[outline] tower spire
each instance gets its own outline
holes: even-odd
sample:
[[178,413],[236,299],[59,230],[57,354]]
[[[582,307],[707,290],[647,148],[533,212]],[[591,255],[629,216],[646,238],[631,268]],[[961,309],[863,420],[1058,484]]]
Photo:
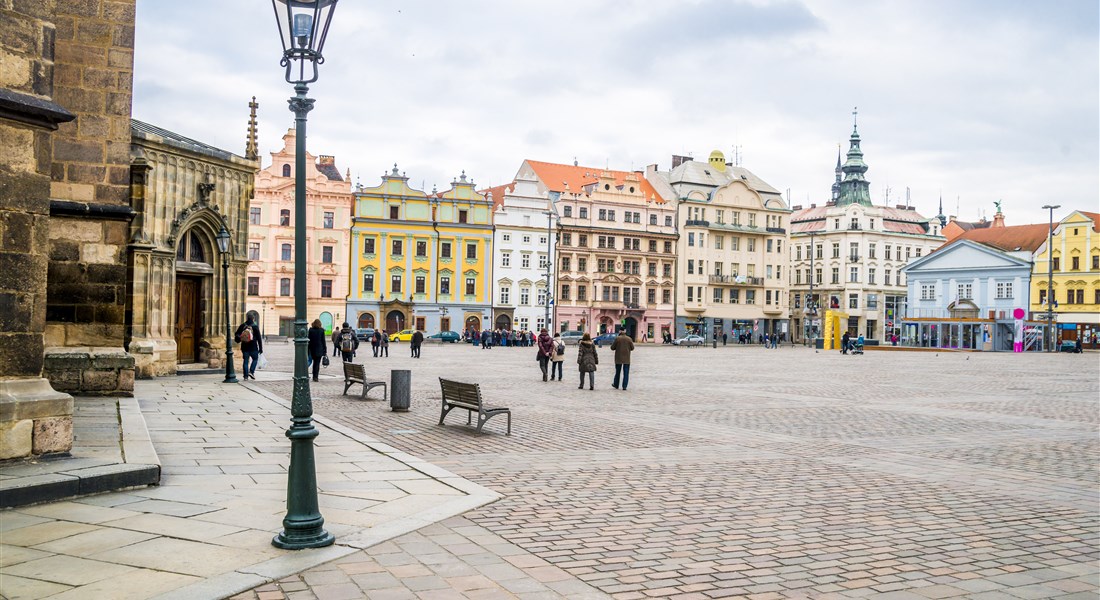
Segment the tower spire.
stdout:
[[250,115],[246,142],[245,157],[250,160],[256,160],[260,157],[258,156],[257,135],[257,112],[258,104],[254,95],[248,105],[250,108]]
[[850,147],[847,153],[847,159],[841,168],[844,177],[839,184],[839,195],[836,201],[837,205],[859,204],[867,206],[871,206],[869,183],[864,176],[869,167],[864,163],[856,121],[858,110],[853,108],[853,130],[850,137]]

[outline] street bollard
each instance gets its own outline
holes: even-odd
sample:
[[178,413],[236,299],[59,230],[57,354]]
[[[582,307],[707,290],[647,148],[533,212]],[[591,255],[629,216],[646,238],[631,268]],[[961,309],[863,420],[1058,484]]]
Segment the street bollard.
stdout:
[[408,412],[411,404],[411,370],[396,370],[391,370],[390,397],[391,410],[394,412]]

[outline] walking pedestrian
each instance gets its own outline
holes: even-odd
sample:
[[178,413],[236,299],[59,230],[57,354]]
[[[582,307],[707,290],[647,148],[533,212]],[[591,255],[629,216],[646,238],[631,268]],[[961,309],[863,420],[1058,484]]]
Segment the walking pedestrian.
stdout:
[[378,357],[380,345],[381,345],[381,334],[379,330],[375,330],[371,336],[371,340],[372,352],[374,357]]
[[537,357],[542,373],[542,378],[545,383],[548,379],[548,369],[550,360],[554,350],[554,343],[546,328],[542,328],[538,337],[537,342],[538,349],[537,353]]
[[389,336],[385,330],[382,330],[381,333],[379,350],[378,355],[380,357],[388,357]]
[[848,350],[848,346],[850,341],[850,337],[849,332],[845,331],[842,337],[841,352],[843,354],[847,354]]
[[259,356],[263,351],[260,329],[253,321],[251,314],[247,314],[246,321],[237,328],[234,338],[236,342],[240,343],[240,349],[242,356],[242,371],[245,379],[251,378],[255,379],[254,373]]
[[722,340],[723,346],[727,345],[727,341],[728,333],[724,331],[723,330],[722,336]]
[[412,358],[420,358],[421,346],[424,340],[423,333],[418,330],[413,333],[410,344],[412,354]]
[[577,389],[583,389],[584,385],[585,374],[588,373],[589,387],[590,390],[594,390],[594,374],[597,369],[598,361],[598,355],[595,345],[592,341],[590,334],[586,332],[582,336],[581,340],[578,344],[578,356],[577,360],[580,376],[580,384]]
[[339,339],[340,347],[340,351],[342,356],[343,362],[352,362],[354,357],[355,351],[358,346],[357,336],[348,323],[344,322],[340,331]]
[[312,381],[319,381],[319,370],[322,365],[322,359],[327,359],[327,353],[326,338],[323,325],[319,319],[315,319],[312,323],[312,325],[308,332],[308,349],[312,364]]
[[[339,345],[340,328],[334,328],[331,335],[331,339],[334,351],[333,356],[336,356],[339,352]],[[327,355],[327,349],[326,352]]]
[[553,336],[554,350],[551,359],[550,380],[553,381],[556,373],[558,382],[562,381],[562,374],[565,350],[565,344],[560,338],[560,333],[555,332]]
[[[611,350],[614,351],[615,373],[613,380],[612,387],[625,391],[628,385],[630,366],[630,359],[634,346],[633,342],[627,334],[625,330],[620,330],[618,335],[611,345]],[[620,371],[622,376],[620,389]]]

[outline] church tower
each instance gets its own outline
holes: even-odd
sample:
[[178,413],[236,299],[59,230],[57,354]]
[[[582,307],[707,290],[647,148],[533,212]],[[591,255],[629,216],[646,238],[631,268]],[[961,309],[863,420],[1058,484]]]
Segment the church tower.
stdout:
[[857,111],[853,110],[853,131],[850,137],[850,148],[847,154],[847,159],[841,169],[843,173],[843,178],[839,185],[840,189],[837,201],[837,206],[843,206],[851,204],[872,205],[869,190],[869,183],[864,176],[869,167],[863,161],[863,154],[860,147],[860,138],[857,127],[856,119]]

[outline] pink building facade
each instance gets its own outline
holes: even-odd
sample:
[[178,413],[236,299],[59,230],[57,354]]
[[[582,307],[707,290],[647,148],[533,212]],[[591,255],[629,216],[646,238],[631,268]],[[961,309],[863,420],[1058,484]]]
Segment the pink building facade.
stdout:
[[[247,290],[247,310],[256,314],[265,335],[293,336],[294,304],[294,248],[295,134],[293,128],[283,136],[284,148],[271,154],[271,162],[256,175],[255,197],[251,203],[249,218]],[[320,319],[328,332],[346,319],[346,300],[348,293],[349,244],[353,196],[348,175],[341,176],[332,156],[306,154],[307,246],[307,320]]]

